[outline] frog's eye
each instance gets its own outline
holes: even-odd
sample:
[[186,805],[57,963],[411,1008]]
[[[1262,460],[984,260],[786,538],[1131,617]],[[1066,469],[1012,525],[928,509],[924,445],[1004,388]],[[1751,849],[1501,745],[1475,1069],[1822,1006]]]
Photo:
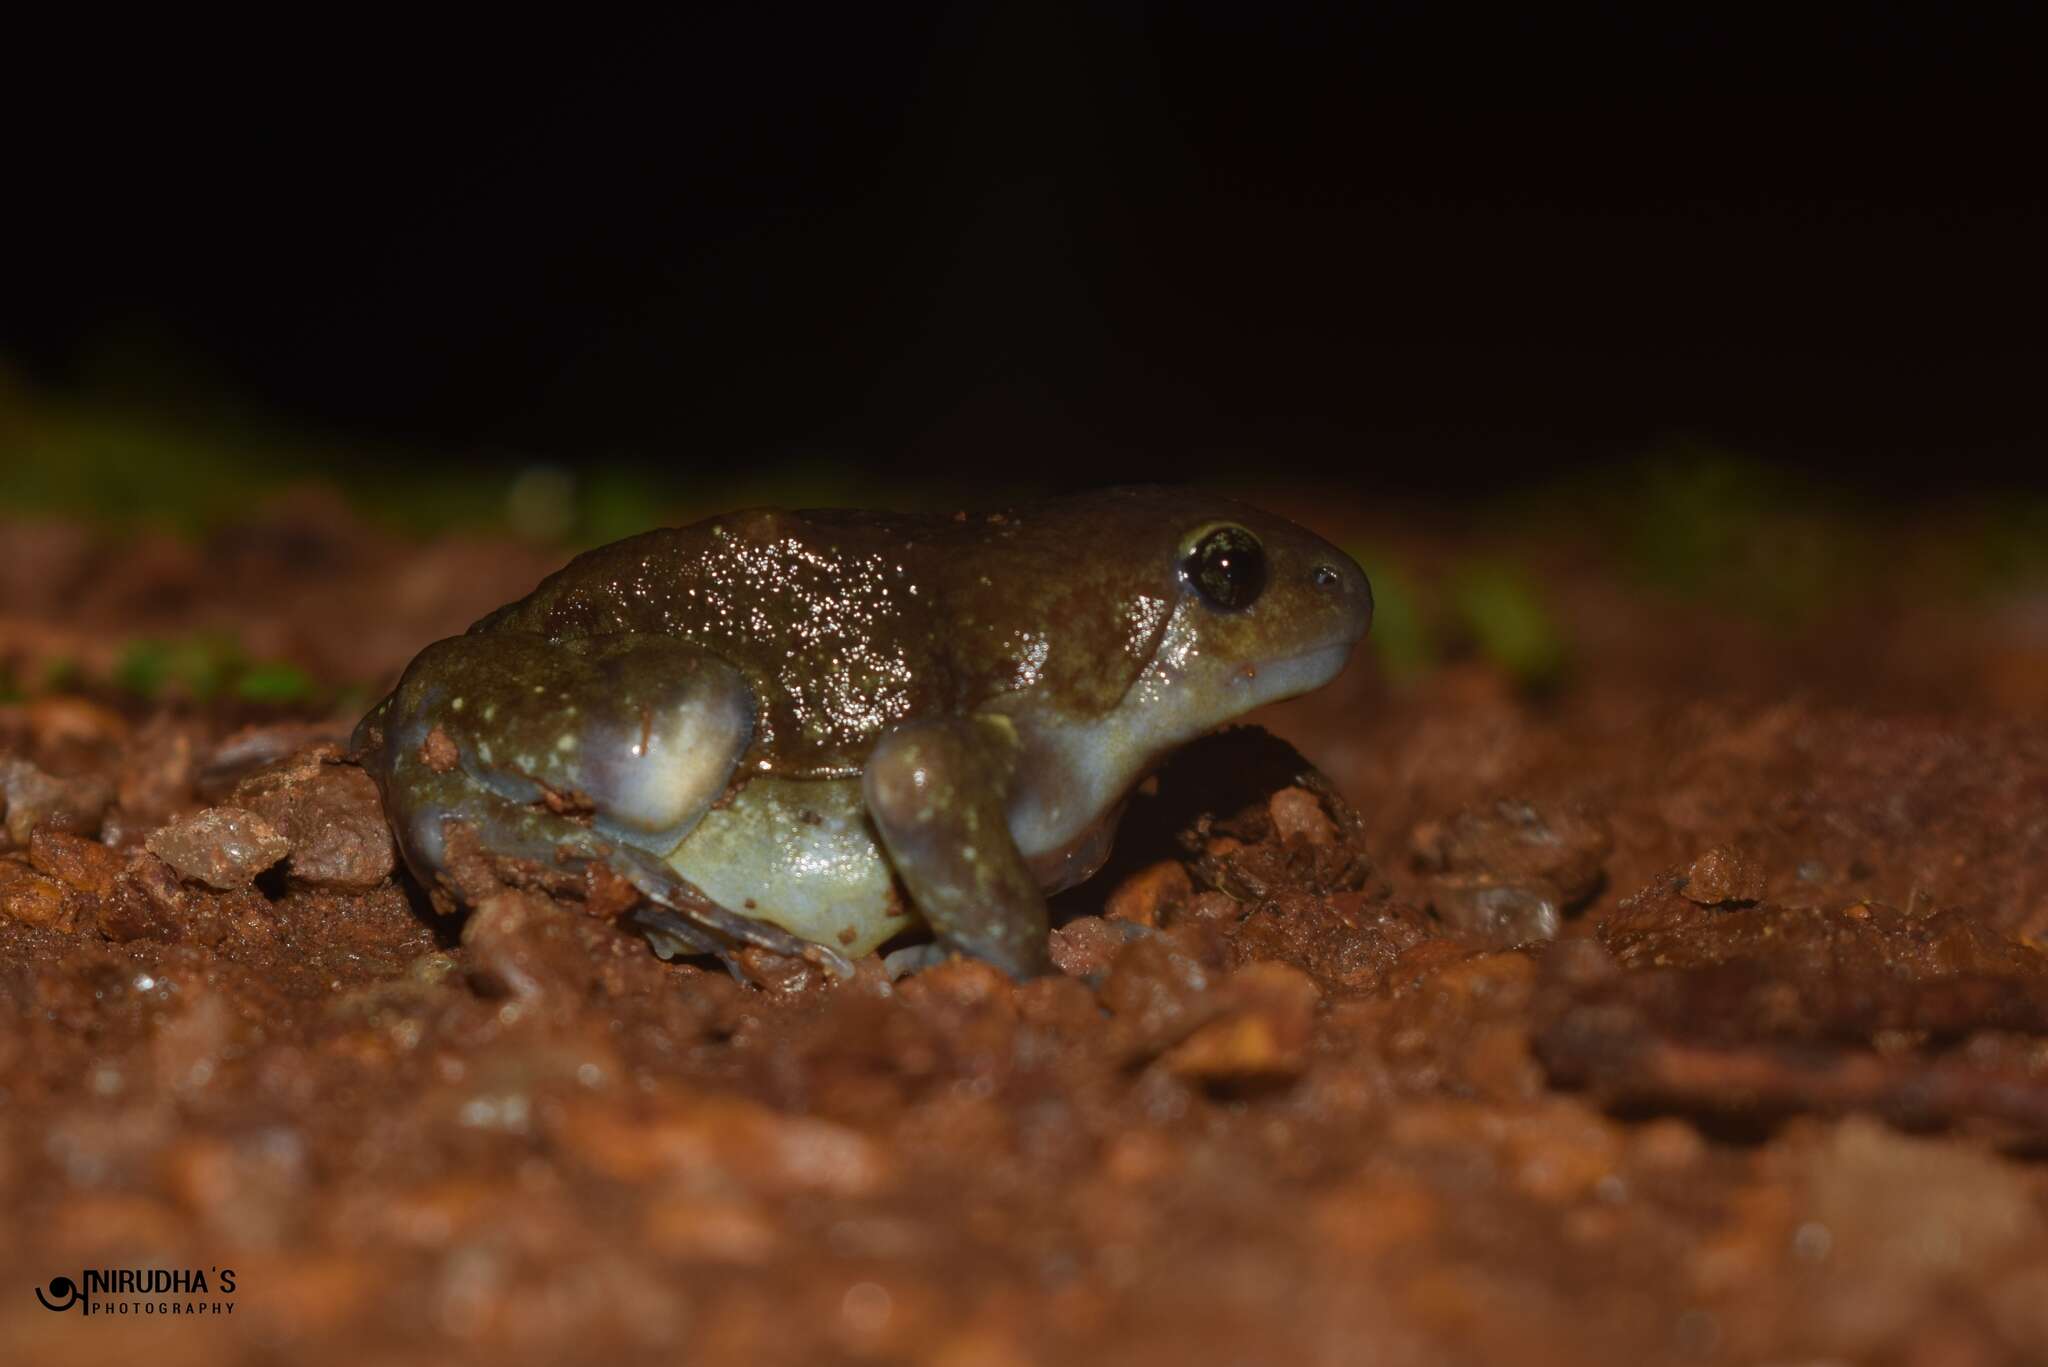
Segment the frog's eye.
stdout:
[[1242,527],[1226,525],[1203,533],[1182,560],[1181,573],[1209,605],[1219,610],[1234,611],[1250,607],[1266,586],[1267,568],[1263,549],[1258,539]]

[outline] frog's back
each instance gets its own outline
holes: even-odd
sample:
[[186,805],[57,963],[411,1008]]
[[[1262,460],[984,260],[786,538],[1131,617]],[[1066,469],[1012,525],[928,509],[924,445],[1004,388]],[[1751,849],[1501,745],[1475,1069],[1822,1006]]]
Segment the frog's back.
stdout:
[[473,631],[524,630],[558,641],[624,633],[661,634],[698,644],[747,675],[758,703],[754,742],[743,762],[753,771],[796,777],[848,776],[861,770],[876,740],[897,722],[991,710],[1068,719],[1100,717],[1118,704],[1157,645],[1176,592],[1173,545],[1187,514],[1158,491],[1113,490],[980,515],[923,516],[838,510],[748,510],[632,538],[581,555],[522,600],[482,620]]
[[947,520],[901,515],[759,509],[731,513],[679,528],[659,529],[586,552],[546,580],[529,596],[481,620],[472,631],[528,630],[558,641],[622,633],[661,634],[697,643],[749,676],[757,702],[755,738],[744,762],[753,769],[800,777],[857,773],[880,732],[903,717],[949,711],[960,704],[960,688],[935,625],[934,595],[927,586],[932,555],[949,530]]

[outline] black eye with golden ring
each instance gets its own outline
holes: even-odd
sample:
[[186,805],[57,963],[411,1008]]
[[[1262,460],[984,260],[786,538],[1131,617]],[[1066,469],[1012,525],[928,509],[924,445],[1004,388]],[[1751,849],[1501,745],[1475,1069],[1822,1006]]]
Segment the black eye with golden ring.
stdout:
[[1182,562],[1181,573],[1213,608],[1230,611],[1249,608],[1261,594],[1267,581],[1267,567],[1262,545],[1249,531],[1237,526],[1222,526],[1200,536]]

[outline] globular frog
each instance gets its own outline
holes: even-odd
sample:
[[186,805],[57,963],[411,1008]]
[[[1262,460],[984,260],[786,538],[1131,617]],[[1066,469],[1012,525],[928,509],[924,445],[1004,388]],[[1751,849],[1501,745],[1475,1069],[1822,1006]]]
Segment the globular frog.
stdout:
[[1372,620],[1369,583],[1349,555],[1294,524],[1198,491],[1140,487],[1088,493],[986,515],[940,517],[845,511],[747,510],[634,537],[580,555],[531,594],[423,651],[357,729],[356,748],[379,787],[409,867],[430,884],[446,866],[451,823],[466,823],[490,853],[575,869],[600,860],[645,899],[633,915],[660,953],[731,956],[750,945],[844,967],[922,919],[941,948],[981,958],[1018,977],[1049,971],[1046,897],[1098,868],[1129,790],[1173,748],[1259,705],[1319,687],[1337,673]]

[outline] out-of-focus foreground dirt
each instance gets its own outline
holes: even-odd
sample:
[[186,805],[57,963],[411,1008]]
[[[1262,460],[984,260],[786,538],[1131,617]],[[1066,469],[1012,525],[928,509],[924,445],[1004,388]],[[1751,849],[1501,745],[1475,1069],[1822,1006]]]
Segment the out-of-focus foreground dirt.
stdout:
[[[747,989],[715,969],[670,965],[582,906],[511,891],[454,924],[395,871],[368,782],[331,747],[346,717],[99,694],[34,694],[0,712],[0,1359],[8,1362],[915,1361],[974,1367],[1065,1361],[1486,1363],[1865,1362],[1959,1365],[2048,1359],[2048,647],[2026,605],[1968,615],[1879,586],[1794,629],[1762,626],[1622,583],[1595,555],[1540,546],[1571,667],[1534,694],[1482,658],[1452,659],[1395,688],[1364,658],[1333,688],[1261,718],[1322,770],[1260,732],[1237,731],[1186,751],[1136,804],[1110,871],[1060,901],[1059,977],[1020,986],[961,961],[891,984],[872,959],[845,985],[790,971]],[[417,647],[525,590],[557,557],[483,540],[407,546],[312,499],[199,543],[0,523],[0,655],[21,679],[60,659],[97,678],[135,635],[219,629],[322,680],[387,681]],[[232,1316],[48,1313],[31,1290],[89,1267],[235,1268]],[[1423,575],[1458,545],[1408,528],[1406,562]]]

